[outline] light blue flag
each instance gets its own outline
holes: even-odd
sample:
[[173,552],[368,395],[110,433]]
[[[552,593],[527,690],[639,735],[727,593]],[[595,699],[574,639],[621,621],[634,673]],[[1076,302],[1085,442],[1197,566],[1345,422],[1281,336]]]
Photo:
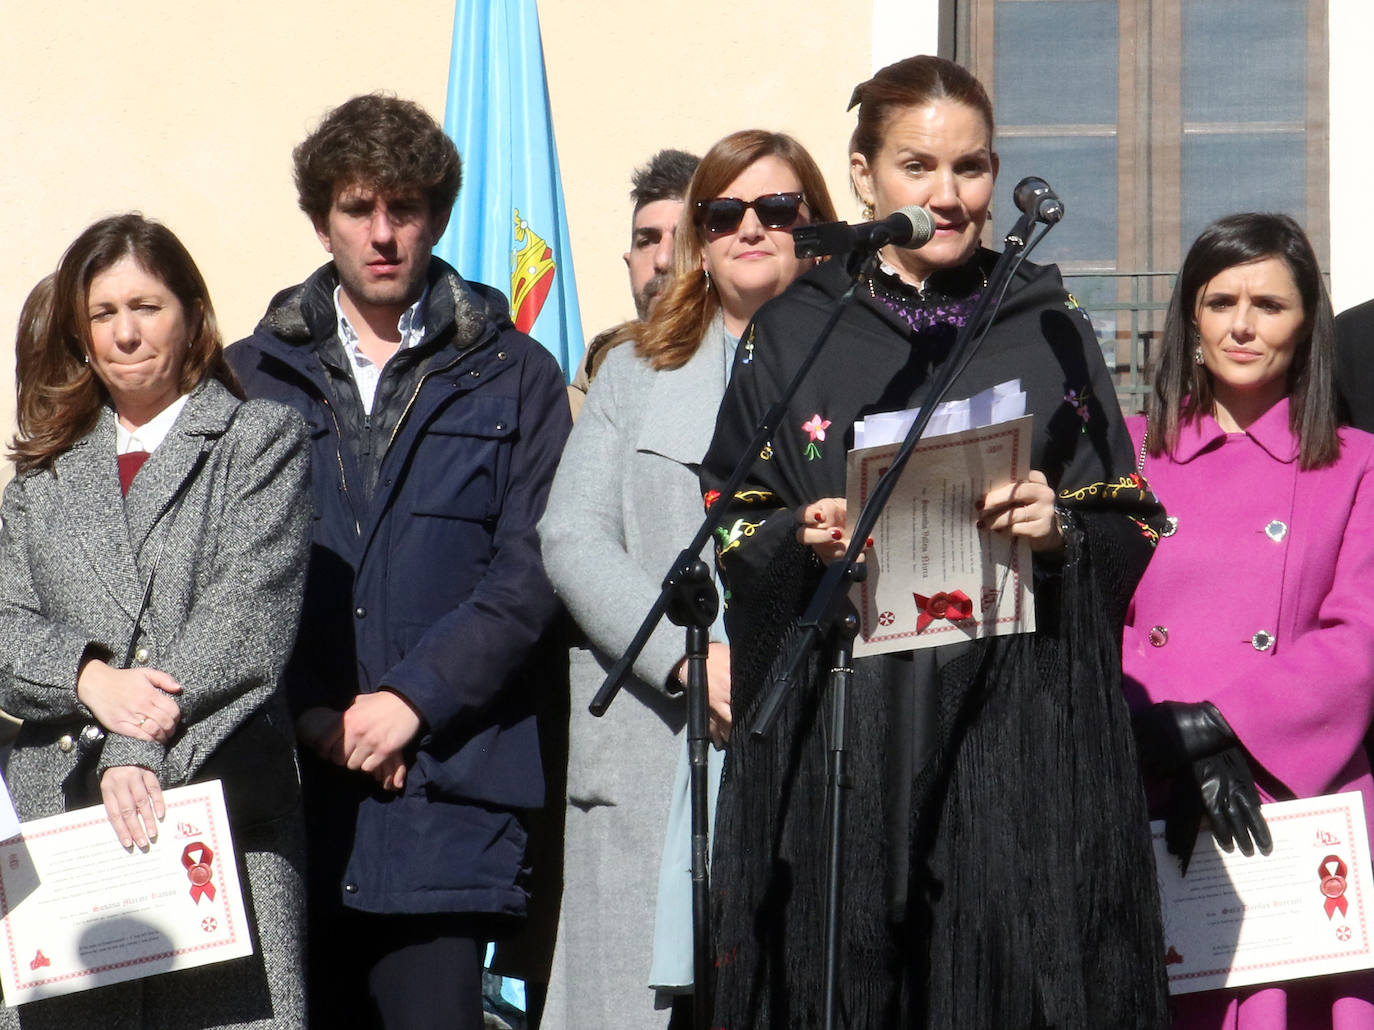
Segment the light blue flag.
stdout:
[[550,110],[535,0],[457,0],[444,130],[453,138],[463,161],[463,182],[449,227],[435,250],[463,276],[498,288],[510,299],[512,320],[554,354],[570,378],[584,349],[563,194]]

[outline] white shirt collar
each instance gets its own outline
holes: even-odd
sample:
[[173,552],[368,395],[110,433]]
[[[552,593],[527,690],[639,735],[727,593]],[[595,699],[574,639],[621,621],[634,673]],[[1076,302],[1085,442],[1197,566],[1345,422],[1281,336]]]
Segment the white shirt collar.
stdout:
[[144,451],[151,453],[163,442],[189,398],[189,394],[182,394],[165,408],[160,413],[143,425],[134,430],[129,430],[116,418],[116,454],[121,455],[137,451]]
[[[351,324],[341,305],[342,285],[335,287],[333,296],[337,322],[337,333],[359,393],[365,411],[370,415],[382,369],[369,359],[359,348],[359,335]],[[398,320],[398,331],[401,337],[398,350],[409,349],[419,344],[426,333],[422,315],[428,292],[428,285],[415,303],[405,310]]]

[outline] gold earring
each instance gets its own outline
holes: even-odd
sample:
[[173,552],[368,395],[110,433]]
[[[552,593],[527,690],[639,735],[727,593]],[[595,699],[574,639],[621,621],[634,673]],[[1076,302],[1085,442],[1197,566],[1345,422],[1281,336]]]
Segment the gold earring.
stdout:
[[867,221],[873,221],[875,216],[875,210],[874,205],[870,202],[865,202],[863,209],[863,218]]

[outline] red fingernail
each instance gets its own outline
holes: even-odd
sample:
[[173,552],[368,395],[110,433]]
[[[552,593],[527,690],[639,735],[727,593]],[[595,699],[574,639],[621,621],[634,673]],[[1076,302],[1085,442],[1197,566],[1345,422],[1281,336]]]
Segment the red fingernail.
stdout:
[[814,521],[818,523],[823,522],[823,513],[818,512],[813,515]]
[[868,537],[866,541],[866,548],[872,548],[874,545],[874,541],[872,537]]
[[983,520],[979,519],[976,523],[976,528],[981,530],[986,528]]
[[837,541],[843,538],[843,531],[837,528],[831,530],[831,538]]

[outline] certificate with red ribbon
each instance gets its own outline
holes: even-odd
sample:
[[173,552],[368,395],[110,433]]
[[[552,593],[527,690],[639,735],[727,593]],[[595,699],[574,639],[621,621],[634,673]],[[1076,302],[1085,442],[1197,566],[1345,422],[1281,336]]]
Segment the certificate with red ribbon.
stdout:
[[[1028,476],[1032,417],[1026,416],[998,424],[924,439],[915,449],[872,534],[874,542],[866,557],[867,577],[850,592],[860,616],[860,633],[853,648],[856,656],[916,649],[989,636],[1035,630],[1030,547],[1025,541],[978,529],[976,502],[990,489]],[[846,504],[853,520],[901,445],[892,444],[853,450],[848,455]]]
[[148,852],[124,850],[99,806],[21,824],[19,835],[0,842],[0,980],[7,1005],[250,955],[253,949],[220,781],[165,791],[166,817]]
[[1346,793],[1262,806],[1275,844],[1270,856],[1221,852],[1208,832],[1201,833],[1186,877],[1179,874],[1178,860],[1166,853],[1163,821],[1153,824],[1166,942],[1166,964],[1172,993],[1179,994],[1374,968],[1374,930],[1369,913],[1374,901],[1369,842],[1361,794]]

